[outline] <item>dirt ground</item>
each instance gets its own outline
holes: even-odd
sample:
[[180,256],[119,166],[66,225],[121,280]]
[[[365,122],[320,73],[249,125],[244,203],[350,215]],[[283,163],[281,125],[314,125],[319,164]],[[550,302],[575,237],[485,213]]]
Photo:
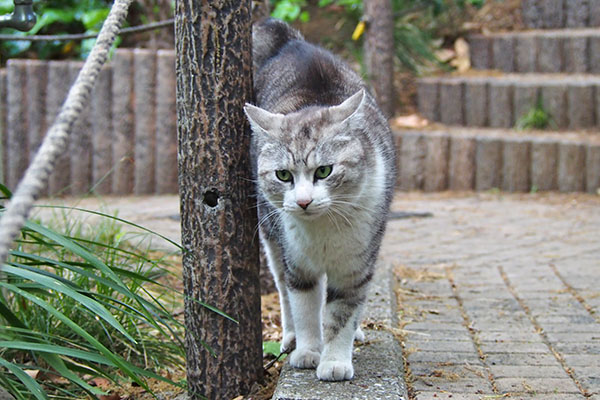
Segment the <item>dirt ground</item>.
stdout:
[[[270,341],[279,342],[281,338],[279,297],[276,292],[261,296],[263,341]],[[248,395],[236,397],[232,400],[268,400],[272,397],[282,365],[282,361],[275,362],[273,356],[265,355],[263,363],[265,367],[263,381],[255,384]],[[110,393],[105,396],[99,396],[100,400],[154,400],[157,399],[138,385],[127,384],[119,388],[114,388],[109,381],[100,378],[93,380],[97,385]],[[183,390],[175,388],[164,382],[151,379],[147,382],[160,399],[176,399],[183,394]],[[185,372],[183,368],[164,370],[163,375],[176,382],[185,380]],[[181,280],[173,279],[171,284],[180,284]]]

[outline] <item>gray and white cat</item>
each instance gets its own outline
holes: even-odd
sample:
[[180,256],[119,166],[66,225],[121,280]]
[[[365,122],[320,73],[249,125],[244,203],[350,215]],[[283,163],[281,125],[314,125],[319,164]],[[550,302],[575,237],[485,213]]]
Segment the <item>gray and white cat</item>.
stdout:
[[360,329],[361,311],[366,297],[384,230],[395,181],[395,152],[389,126],[363,82],[346,64],[326,50],[306,42],[298,32],[279,20],[269,19],[253,26],[255,105],[246,104],[245,110],[253,131],[252,150],[257,182],[259,233],[281,300],[283,335],[282,350],[292,350],[289,363],[296,368],[316,368],[318,379],[330,381],[351,379],[354,375],[352,360],[353,339],[362,337]]

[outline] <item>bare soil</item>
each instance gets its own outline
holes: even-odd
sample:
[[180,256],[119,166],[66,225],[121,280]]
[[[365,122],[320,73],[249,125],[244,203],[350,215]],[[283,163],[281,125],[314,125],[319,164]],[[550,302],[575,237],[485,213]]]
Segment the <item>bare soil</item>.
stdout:
[[[281,337],[279,300],[277,292],[261,296],[263,341],[280,341]],[[102,378],[95,378],[94,383],[101,388],[109,392],[107,396],[99,396],[100,400],[155,400],[155,398],[142,387],[129,383],[116,389],[109,381]],[[265,369],[263,381],[254,384],[249,394],[236,397],[232,400],[268,400],[272,397],[282,365],[281,360]],[[167,383],[151,378],[148,382],[150,387],[160,398],[169,399],[174,399],[183,394],[183,389],[178,389]],[[184,381],[185,377],[184,365],[163,370],[160,374],[176,382]],[[265,356],[263,365],[268,366],[273,360],[273,356]],[[170,282],[176,285],[179,280],[175,279]]]

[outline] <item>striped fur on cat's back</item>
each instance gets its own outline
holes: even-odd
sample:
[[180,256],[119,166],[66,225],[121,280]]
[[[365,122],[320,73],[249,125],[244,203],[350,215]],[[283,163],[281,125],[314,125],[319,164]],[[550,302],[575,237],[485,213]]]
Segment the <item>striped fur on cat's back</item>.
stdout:
[[252,127],[252,153],[257,189],[260,237],[279,292],[282,308],[283,350],[292,350],[289,363],[296,368],[316,368],[320,380],[343,380],[353,378],[352,354],[353,340],[362,334],[358,326],[384,231],[395,180],[395,153],[390,129],[368,89],[356,73],[332,53],[304,41],[301,35],[283,22],[268,19],[254,26],[253,40],[255,103],[246,105],[245,110]]

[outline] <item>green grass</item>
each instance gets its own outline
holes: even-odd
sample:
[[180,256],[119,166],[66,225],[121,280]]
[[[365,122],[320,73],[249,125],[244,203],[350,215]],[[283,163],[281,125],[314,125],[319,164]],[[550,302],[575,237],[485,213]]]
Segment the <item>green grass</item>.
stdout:
[[[96,397],[103,392],[88,383],[92,377],[102,377],[114,382],[115,387],[129,380],[149,390],[148,377],[177,384],[161,376],[160,371],[184,368],[183,324],[173,313],[176,308],[181,309],[183,303],[182,294],[172,289],[167,282],[172,273],[172,256],[157,252],[141,244],[131,245],[119,219],[108,215],[97,216],[91,223],[77,218],[68,210],[60,209],[50,226],[38,221],[28,221],[0,273],[0,383],[17,399],[79,398]],[[58,375],[64,379],[32,379],[25,370],[38,370],[44,375]]]
[[517,120],[515,126],[517,130],[544,130],[556,126],[551,116],[544,106],[542,98],[540,96],[530,110],[528,111]]

